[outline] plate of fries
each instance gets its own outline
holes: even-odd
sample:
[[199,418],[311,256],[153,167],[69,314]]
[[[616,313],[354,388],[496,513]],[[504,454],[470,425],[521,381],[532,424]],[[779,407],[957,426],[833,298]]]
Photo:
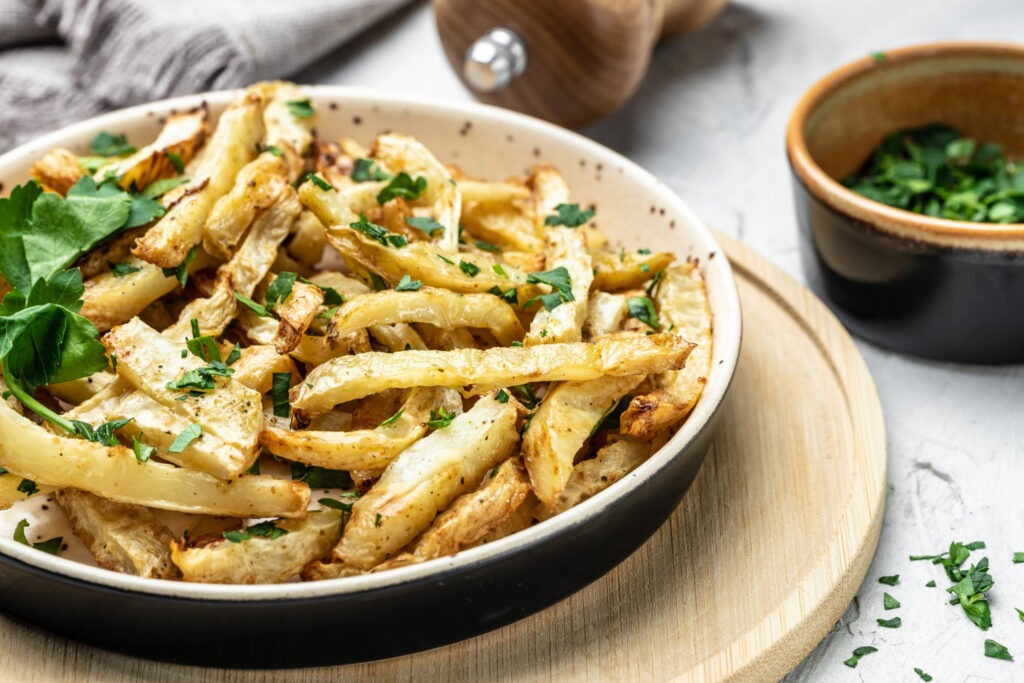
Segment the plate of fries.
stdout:
[[595,580],[643,543],[673,511],[698,470],[735,368],[741,335],[738,298],[729,265],[708,230],[668,188],[628,160],[578,135],[525,116],[486,106],[415,101],[371,91],[276,82],[129,108],[66,128],[0,157],[1,389],[0,420],[0,609],[70,637],[149,658],[242,667],[321,665],[395,656],[461,640],[535,612]]

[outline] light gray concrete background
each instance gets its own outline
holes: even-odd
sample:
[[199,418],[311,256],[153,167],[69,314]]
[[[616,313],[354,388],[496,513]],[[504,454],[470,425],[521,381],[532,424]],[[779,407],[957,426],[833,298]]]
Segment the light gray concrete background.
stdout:
[[[916,666],[940,681],[1024,681],[1024,624],[1013,608],[1024,608],[1024,564],[1011,564],[1012,552],[1024,550],[1024,368],[953,365],[919,360],[860,342],[861,349],[873,373],[886,414],[889,443],[888,508],[879,548],[867,578],[845,616],[786,681],[917,681]],[[702,32],[656,49],[648,77],[630,103],[584,133],[640,163],[671,186],[708,223],[744,241],[802,282],[797,235],[783,141],[784,126],[799,95],[829,70],[875,50],[946,39],[1024,41],[1024,3],[1019,0],[754,0],[733,4]],[[354,85],[460,101],[471,99],[445,61],[428,6],[417,4],[297,76],[303,82]],[[909,563],[907,555],[942,551],[953,540],[986,540],[992,568],[996,586],[991,593],[994,625],[986,634],[969,622],[958,607],[946,605],[942,588],[949,583],[940,569],[928,563]],[[983,642],[988,637],[1007,645],[1019,661],[1012,663],[985,658]],[[854,670],[842,665],[853,649],[866,644],[879,648]],[[883,588],[902,601],[900,610],[882,611]],[[878,628],[875,620],[900,615],[904,623],[899,630]],[[877,584],[878,576],[900,573],[900,584],[891,588]],[[940,588],[924,587],[933,578]]]

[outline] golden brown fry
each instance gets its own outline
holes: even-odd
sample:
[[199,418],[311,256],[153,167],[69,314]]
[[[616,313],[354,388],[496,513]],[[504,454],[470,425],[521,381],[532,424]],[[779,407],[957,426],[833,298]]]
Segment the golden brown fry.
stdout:
[[306,99],[299,86],[289,82],[277,81],[257,84],[251,88],[267,102],[264,112],[264,121],[266,132],[265,154],[280,155],[287,164],[286,176],[290,184],[298,181],[305,169],[305,158],[313,142],[312,132],[317,121],[315,109],[313,116],[306,118],[296,117],[287,103]]
[[311,268],[321,261],[327,243],[324,226],[312,211],[304,210],[293,225],[293,234],[287,246],[288,251],[293,257],[304,265]]
[[32,166],[29,174],[42,185],[44,190],[51,191],[64,196],[85,174],[80,166],[78,157],[67,149],[55,148],[48,152]]
[[521,459],[514,456],[488,472],[477,490],[464,494],[453,502],[451,506],[439,515],[414,545],[413,554],[418,560],[426,560],[453,554],[480,541],[489,533],[509,520],[531,492],[529,479]]
[[513,308],[499,298],[489,294],[458,294],[441,288],[422,287],[416,291],[385,290],[348,298],[334,315],[330,325],[328,338],[337,339],[359,329],[363,329],[375,324],[414,323],[427,323],[444,328],[471,327],[487,327],[503,346],[522,339],[523,329]]
[[620,437],[601,448],[596,457],[580,462],[574,467],[566,485],[550,503],[537,506],[535,513],[539,520],[545,520],[578,504],[615,483],[647,459],[652,451],[652,444],[627,437]]
[[428,432],[426,424],[432,410],[444,409],[451,414],[462,413],[461,400],[456,392],[448,389],[416,388],[411,390],[396,420],[390,424],[351,431],[286,430],[269,426],[260,434],[260,443],[266,449],[284,459],[337,470],[381,469]]
[[255,390],[262,395],[272,391],[273,374],[284,373],[290,373],[295,383],[301,381],[301,376],[296,365],[289,355],[279,355],[274,347],[267,345],[251,345],[242,349],[240,359],[231,367],[235,370],[232,378],[241,384]]
[[163,268],[175,268],[184,261],[190,249],[201,241],[205,223],[216,201],[230,190],[239,171],[255,156],[257,145],[262,139],[264,130],[262,116],[264,104],[261,98],[252,93],[229,107],[223,114],[209,142],[201,164],[196,169],[191,186],[203,185],[202,189],[186,196],[169,210],[137,243],[133,253],[140,258]]
[[626,252],[617,255],[600,252],[593,255],[594,274],[593,279],[593,288],[600,290],[614,292],[639,288],[658,273],[668,267],[675,259],[674,255],[666,252],[643,255]]
[[291,188],[286,176],[287,164],[282,157],[264,153],[241,169],[234,181],[233,187],[214,204],[203,228],[203,245],[207,252],[222,258],[228,258],[234,247],[257,215],[277,202],[286,188]]
[[453,420],[449,427],[437,430],[409,448],[390,464],[377,484],[354,504],[351,517],[333,554],[334,560],[362,569],[368,569],[398,552],[458,496],[477,485],[491,468],[512,455],[519,438],[515,426],[517,411],[514,398],[503,404],[491,395],[479,400],[473,408]]
[[543,503],[551,503],[564,488],[572,472],[575,456],[603,419],[615,406],[619,399],[642,381],[644,374],[619,377],[608,376],[585,382],[564,382],[550,389],[523,434],[523,451],[524,459],[536,495]]
[[275,309],[279,319],[279,325],[274,341],[274,345],[278,353],[286,354],[292,351],[299,345],[302,337],[312,322],[324,300],[324,293],[318,286],[297,282],[293,286],[291,294],[286,301]]
[[117,178],[120,186],[126,189],[135,188],[140,191],[156,180],[172,177],[179,174],[178,165],[188,164],[202,145],[208,132],[208,112],[204,106],[190,111],[171,115],[155,141],[126,158],[104,166],[93,177],[98,181],[111,176]]
[[656,376],[656,391],[634,398],[620,419],[622,433],[649,441],[659,432],[680,422],[691,412],[701,395],[711,370],[712,352],[712,319],[700,270],[692,264],[683,264],[667,269],[655,292],[655,300],[662,329],[671,329],[673,333],[694,342],[696,346],[682,369]]
[[311,495],[306,484],[264,476],[245,476],[229,483],[200,472],[152,461],[140,462],[130,448],[110,447],[81,439],[54,435],[0,403],[0,464],[11,473],[45,485],[78,488],[114,501],[176,511],[243,517],[303,517]]
[[76,535],[83,540],[100,567],[123,573],[149,578],[180,579],[180,573],[171,561],[170,546],[173,536],[169,528],[158,520],[149,509],[141,506],[114,502],[77,489],[66,488],[56,493],[56,498]]
[[472,393],[482,393],[492,389],[530,382],[565,380],[584,381],[607,375],[621,376],[643,374],[682,367],[692,345],[675,335],[655,334],[650,336],[630,335],[599,339],[592,343],[553,344],[531,347],[493,348],[484,350],[464,349],[449,351],[407,351],[396,354],[373,352],[333,359],[314,369],[295,393],[292,404],[297,414],[312,417],[327,411],[335,405],[392,388],[427,386],[471,387]]
[[303,520],[275,520],[274,526],[287,532],[275,538],[253,535],[239,542],[232,542],[226,538],[198,547],[186,547],[183,541],[171,541],[170,552],[174,563],[181,571],[185,581],[211,583],[250,584],[279,583],[297,575],[304,566],[327,555],[340,537],[342,512],[332,509],[310,512]]

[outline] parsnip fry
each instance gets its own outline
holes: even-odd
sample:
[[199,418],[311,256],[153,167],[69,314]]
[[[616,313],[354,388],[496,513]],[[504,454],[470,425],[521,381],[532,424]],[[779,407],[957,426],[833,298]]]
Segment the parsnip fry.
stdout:
[[426,434],[431,410],[443,409],[450,414],[462,413],[461,400],[456,392],[450,389],[416,388],[410,391],[395,422],[370,429],[346,431],[289,430],[268,426],[260,435],[260,443],[266,449],[284,459],[336,470],[380,469],[386,466],[402,452]]
[[[258,434],[262,428],[263,418],[261,411],[252,408],[261,404],[261,395],[230,378],[218,377],[214,379],[214,388],[199,395],[190,395],[188,388],[168,388],[168,384],[182,379],[186,372],[194,371],[203,366],[202,360],[191,354],[181,357],[183,347],[170,341],[137,319],[113,329],[102,340],[109,352],[116,354],[118,361],[117,374],[159,402],[202,426],[204,432],[208,431],[244,453],[255,457]],[[184,394],[187,398],[178,400]]]
[[54,192],[63,196],[83,177],[84,173],[80,166],[78,157],[68,150],[61,148],[55,148],[46,153],[42,158],[35,162],[30,170],[31,176],[39,182],[45,190]]
[[287,532],[274,538],[250,534],[249,538],[235,543],[225,538],[200,547],[186,547],[183,541],[172,541],[170,551],[174,564],[180,569],[185,581],[211,583],[248,584],[279,583],[296,576],[305,565],[327,556],[340,537],[342,516],[340,511],[328,509],[309,513],[304,520],[276,520],[273,526]]
[[317,116],[297,117],[288,103],[305,99],[301,89],[293,83],[277,81],[259,84],[253,88],[267,102],[264,114],[267,154],[273,154],[278,150],[287,164],[287,177],[290,183],[296,182],[301,176],[305,166],[305,157],[313,142],[313,130],[317,120]]
[[256,154],[257,144],[262,140],[264,129],[262,115],[264,103],[257,95],[250,94],[233,104],[222,115],[201,163],[194,173],[192,186],[206,185],[200,190],[186,196],[169,210],[137,243],[133,252],[137,257],[164,268],[175,268],[184,261],[190,249],[201,240],[205,223],[216,201],[231,189],[238,173]]
[[700,270],[692,264],[683,264],[667,269],[655,292],[655,298],[662,329],[670,329],[676,334],[696,344],[684,367],[679,371],[660,374],[655,378],[656,390],[649,394],[635,397],[620,419],[622,432],[648,441],[658,432],[677,424],[689,414],[700,398],[711,370],[712,354],[712,319]]
[[524,460],[536,495],[544,503],[551,503],[564,488],[572,472],[575,456],[606,415],[614,408],[619,399],[643,380],[644,374],[620,377],[609,376],[586,382],[564,382],[550,390],[533,416],[523,436],[523,450]]
[[532,202],[535,224],[538,230],[544,230],[547,216],[555,213],[555,206],[569,202],[569,189],[561,173],[549,164],[537,164],[533,168],[530,176],[527,180],[527,185],[532,191]]
[[517,412],[515,399],[500,404],[492,395],[479,400],[473,408],[453,420],[450,425],[417,442],[392,462],[374,487],[354,504],[351,517],[333,554],[334,560],[362,569],[369,569],[399,551],[457,497],[478,484],[490,469],[513,454],[519,439],[515,425]]
[[329,337],[335,339],[375,324],[412,323],[419,322],[432,324],[443,328],[472,327],[487,327],[504,347],[522,338],[523,330],[514,309],[499,298],[489,294],[459,294],[439,288],[422,287],[416,291],[385,290],[349,298],[338,310],[331,321]]
[[614,292],[639,288],[658,273],[668,267],[676,259],[673,254],[664,252],[645,255],[623,251],[619,256],[602,252],[593,256],[594,273],[593,278],[593,288],[600,290]]
[[110,501],[88,492],[66,487],[55,495],[76,535],[82,539],[100,566],[118,572],[150,578],[174,579],[180,577],[180,573],[171,561],[170,546],[173,536],[169,528],[157,519],[149,509],[141,506]]
[[279,306],[276,310],[279,320],[279,326],[273,342],[278,353],[283,354],[289,353],[299,345],[302,337],[313,321],[324,299],[324,293],[319,287],[297,281],[293,286],[291,293],[283,305]]
[[232,378],[239,383],[256,391],[261,394],[266,394],[272,390],[273,374],[286,373],[291,373],[296,383],[302,379],[295,362],[288,356],[278,354],[272,346],[264,345],[251,345],[241,350],[241,355],[239,359],[232,367],[235,371]]
[[628,305],[626,296],[595,290],[589,295],[587,319],[584,325],[584,335],[588,340],[619,331],[628,314]]
[[188,164],[202,145],[208,132],[208,112],[204,106],[191,111],[170,115],[156,140],[125,159],[104,166],[94,175],[97,182],[107,177],[116,177],[120,186],[127,189],[134,187],[140,191],[156,180],[176,176],[182,164]]
[[226,258],[258,214],[277,202],[285,188],[289,186],[286,163],[283,158],[264,152],[256,159],[244,166],[235,178],[233,187],[214,204],[203,229],[203,246],[209,253]]
[[490,182],[464,179],[460,179],[457,183],[464,205],[471,202],[489,206],[498,205],[508,205],[515,201],[524,201],[529,199],[531,195],[530,190],[521,182]]
[[168,510],[240,517],[303,517],[311,495],[306,484],[262,476],[244,476],[230,483],[221,481],[207,474],[151,461],[140,462],[129,447],[110,447],[81,439],[53,435],[0,403],[0,465],[10,472],[44,485],[79,488],[114,501]]
[[542,346],[441,351],[407,351],[399,353],[367,353],[333,359],[314,369],[298,389],[293,401],[295,411],[307,417],[316,416],[339,404],[388,389],[418,386],[440,386],[461,387],[472,384],[471,393],[482,393],[492,389],[530,382],[563,380],[584,381],[607,375],[622,376],[681,368],[692,346],[674,334],[655,334],[650,336],[628,335],[600,339],[593,343],[550,344]]

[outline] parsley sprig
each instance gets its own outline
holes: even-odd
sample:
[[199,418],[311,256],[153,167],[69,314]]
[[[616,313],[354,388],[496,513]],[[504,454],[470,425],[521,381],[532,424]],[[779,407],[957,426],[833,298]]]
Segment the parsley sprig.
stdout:
[[393,246],[399,248],[406,246],[409,240],[404,236],[390,233],[383,227],[369,221],[364,214],[360,214],[360,220],[350,224],[350,227],[360,232],[377,241],[384,246]]
[[541,302],[545,309],[549,311],[566,302],[574,301],[574,296],[571,289],[572,284],[570,274],[563,265],[551,270],[527,274],[527,283],[541,283],[546,284],[554,288],[553,292],[534,297],[525,303],[523,307],[528,307],[537,301]]

